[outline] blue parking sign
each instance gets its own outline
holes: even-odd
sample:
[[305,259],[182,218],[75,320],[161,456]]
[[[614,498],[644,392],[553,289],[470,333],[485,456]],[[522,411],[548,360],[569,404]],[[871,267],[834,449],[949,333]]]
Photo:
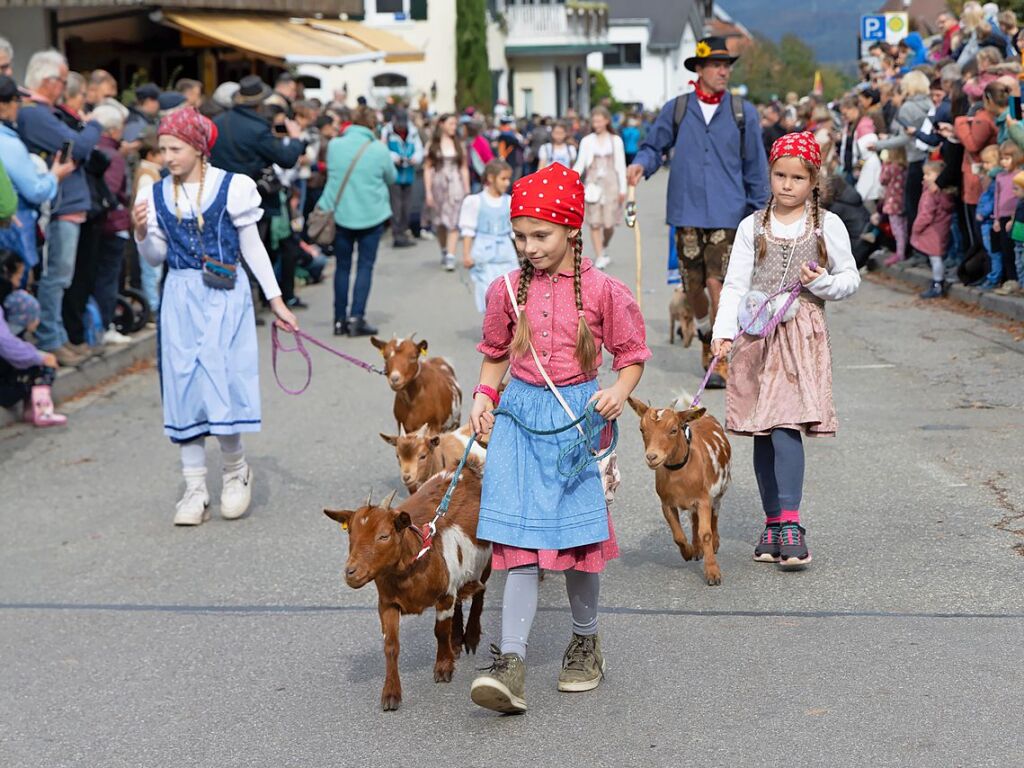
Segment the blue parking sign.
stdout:
[[885,16],[880,13],[875,15],[864,15],[861,19],[861,40],[866,41],[885,40],[886,35]]

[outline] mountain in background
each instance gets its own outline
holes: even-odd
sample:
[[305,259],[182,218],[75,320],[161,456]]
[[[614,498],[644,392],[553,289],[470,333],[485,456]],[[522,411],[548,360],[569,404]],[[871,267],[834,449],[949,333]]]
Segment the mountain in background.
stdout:
[[839,66],[846,65],[852,66],[857,57],[857,40],[861,14],[875,12],[885,0],[780,0],[719,0],[723,9],[752,33],[764,36],[776,42],[785,34],[792,33],[807,43],[814,51],[819,61]]

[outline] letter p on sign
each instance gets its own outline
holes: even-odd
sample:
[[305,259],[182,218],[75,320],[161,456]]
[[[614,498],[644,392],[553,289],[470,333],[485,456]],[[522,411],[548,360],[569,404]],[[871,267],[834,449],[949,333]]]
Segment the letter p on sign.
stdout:
[[864,41],[880,41],[885,39],[886,35],[885,15],[864,15],[861,19],[861,39]]

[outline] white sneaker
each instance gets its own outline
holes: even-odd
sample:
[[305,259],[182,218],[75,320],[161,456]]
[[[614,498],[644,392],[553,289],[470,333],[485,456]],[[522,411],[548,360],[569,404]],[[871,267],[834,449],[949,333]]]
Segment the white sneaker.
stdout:
[[594,263],[594,266],[598,269],[603,271],[610,265],[611,261],[610,257],[604,254],[598,257]]
[[443,258],[443,267],[445,271],[452,272],[454,271],[456,267],[455,256],[452,254],[446,253]]
[[130,336],[124,335],[111,326],[105,333],[103,337],[103,344],[120,345],[132,343],[133,339]]
[[188,485],[182,498],[176,505],[176,513],[174,519],[174,525],[181,526],[196,526],[206,521],[210,518],[209,506],[210,498],[204,481],[202,484]]
[[221,497],[221,517],[231,520],[240,518],[247,510],[251,502],[251,487],[253,476],[251,469],[247,463],[241,469],[223,474],[223,485]]

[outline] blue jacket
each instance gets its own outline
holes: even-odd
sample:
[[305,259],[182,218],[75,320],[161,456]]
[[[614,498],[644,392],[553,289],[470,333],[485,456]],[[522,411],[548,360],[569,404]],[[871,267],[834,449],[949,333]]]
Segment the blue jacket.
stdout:
[[662,156],[674,147],[667,192],[667,223],[675,227],[736,228],[743,218],[767,203],[769,190],[768,168],[757,109],[748,102],[744,102],[745,128],[745,151],[742,163],[739,148],[740,135],[732,111],[731,94],[725,95],[710,123],[706,124],[696,95],[691,93],[683,121],[673,144],[674,99],[664,105],[633,162],[642,165],[648,178],[662,165]]
[[65,141],[73,141],[72,156],[77,164],[76,170],[60,184],[51,214],[57,216],[88,211],[92,204],[83,165],[96,145],[102,133],[102,127],[96,121],[89,121],[80,132],[76,132],[54,114],[55,108],[43,102],[25,101],[18,112],[17,131],[29,152],[38,154],[48,161],[58,152]]
[[416,168],[423,163],[424,149],[417,127],[409,123],[407,137],[405,141],[399,136],[390,123],[384,125],[381,134],[381,139],[387,146],[390,151],[397,170],[397,179],[396,184],[404,186],[412,185],[415,180]]
[[12,224],[7,231],[0,233],[0,245],[17,251],[29,267],[34,267],[38,260],[36,234],[36,224],[39,206],[46,201],[54,199],[58,191],[58,181],[53,174],[39,171],[28,150],[12,126],[5,123],[0,123],[0,154],[11,182],[18,196],[17,216],[21,226]]

